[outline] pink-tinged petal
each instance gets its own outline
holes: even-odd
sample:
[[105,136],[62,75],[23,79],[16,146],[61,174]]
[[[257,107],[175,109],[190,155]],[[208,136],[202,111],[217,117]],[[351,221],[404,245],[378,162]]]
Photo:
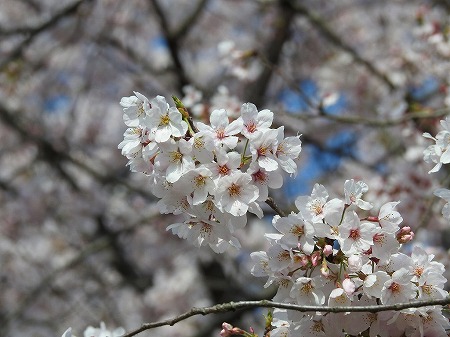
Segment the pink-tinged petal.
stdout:
[[229,124],[228,116],[226,110],[224,109],[218,109],[220,110],[215,110],[211,113],[210,118],[210,123],[213,128],[216,129],[220,127],[226,128]]
[[177,181],[182,175],[183,173],[183,169],[181,165],[177,165],[173,164],[168,166],[166,173],[166,179],[169,183],[173,183]]
[[166,112],[169,108],[169,106],[165,99],[165,97],[158,95],[151,101],[152,109],[155,108],[158,114],[165,114]]
[[450,190],[444,188],[440,188],[434,191],[434,195],[435,195],[447,201],[450,201]]
[[239,119],[235,120],[227,126],[225,128],[225,133],[228,135],[233,135],[237,134],[241,132],[243,128],[243,123],[242,119]]
[[171,130],[169,126],[167,126],[163,128],[157,130],[155,134],[155,141],[158,143],[160,143],[168,141],[172,133],[171,134]]
[[255,120],[256,117],[258,113],[256,106],[252,103],[244,103],[241,107],[241,116],[243,117],[244,121]]
[[226,211],[235,216],[241,216],[246,214],[248,209],[248,205],[244,203],[243,203],[239,200],[235,200],[231,203],[227,203],[224,208]]
[[[140,149],[140,141],[138,140],[136,141],[129,141],[125,143],[124,144],[122,150],[122,154],[129,154],[138,152]],[[119,144],[120,146],[123,142]]]
[[443,164],[447,164],[450,163],[450,148],[449,148],[445,150],[445,153],[444,151],[441,157],[440,160]]
[[202,203],[206,200],[208,193],[207,191],[203,189],[204,190],[198,190],[194,191],[192,203],[194,204],[192,205],[198,205]]
[[374,207],[373,206],[370,202],[368,202],[364,201],[360,199],[359,198],[356,202],[356,205],[360,208],[364,210],[369,210]]
[[269,175],[269,177],[268,186],[273,189],[277,189],[282,187],[283,183],[283,179],[282,175],[277,172],[271,172]]
[[196,125],[197,129],[201,132],[210,133],[214,133],[214,131],[210,126],[205,124],[201,122],[197,122]]
[[186,134],[188,127],[186,122],[184,121],[182,121],[178,124],[170,123],[170,124],[172,131],[172,135],[175,137],[182,137]]
[[258,203],[254,202],[253,202],[249,204],[249,209],[248,207],[249,212],[255,214],[260,220],[263,216],[264,215],[262,210]]
[[261,157],[259,158],[258,159],[258,163],[260,167],[264,168],[268,172],[277,170],[278,168],[278,163],[275,159],[268,157]]
[[270,127],[273,121],[273,112],[267,109],[263,110],[258,113],[258,125],[259,127],[268,128]]
[[227,137],[222,140],[222,144],[223,144],[229,148],[230,149],[234,149],[237,145],[238,141],[238,137],[234,136],[230,136],[232,137]]
[[232,151],[234,152],[228,152],[228,161],[227,163],[230,168],[237,168],[240,166],[241,162],[241,155],[237,152]]
[[288,158],[288,159],[280,161],[279,162],[282,169],[286,172],[290,174],[295,174],[297,171],[297,164],[292,159]]

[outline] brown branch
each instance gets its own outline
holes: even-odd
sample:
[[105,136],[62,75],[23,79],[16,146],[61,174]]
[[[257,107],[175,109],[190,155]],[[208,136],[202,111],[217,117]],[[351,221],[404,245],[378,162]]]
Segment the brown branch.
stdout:
[[291,310],[302,312],[328,312],[332,313],[349,312],[369,312],[374,313],[393,310],[396,311],[409,308],[416,308],[428,306],[442,305],[446,305],[450,304],[450,296],[444,299],[425,301],[418,301],[389,305],[357,306],[338,307],[320,306],[302,306],[293,304],[273,302],[268,300],[231,302],[202,308],[192,308],[191,310],[171,319],[150,323],[144,323],[141,327],[130,332],[122,337],[132,337],[146,330],[164,326],[172,326],[179,322],[196,315],[207,315],[252,308],[275,308]]
[[436,110],[433,112],[423,111],[408,113],[400,118],[392,119],[369,119],[364,117],[356,116],[334,115],[324,113],[319,111],[319,114],[303,114],[293,115],[281,112],[277,112],[276,118],[283,124],[288,127],[295,123],[295,120],[302,120],[309,121],[312,119],[316,119],[320,118],[327,119],[331,121],[343,124],[347,124],[364,125],[379,128],[392,127],[400,125],[412,120],[425,119],[431,119],[440,118],[450,114],[450,109],[445,108]]
[[[36,145],[39,150],[43,160],[49,163],[51,167],[60,166],[56,168],[57,172],[65,179],[67,178],[64,173],[67,173],[64,168],[62,172],[59,169],[64,162],[71,164],[79,168],[91,176],[98,181],[104,184],[120,184],[126,187],[130,190],[138,193],[150,200],[155,200],[154,196],[142,189],[131,185],[124,179],[120,179],[116,174],[106,175],[92,168],[83,161],[74,157],[67,151],[61,150],[57,148],[49,141],[43,137],[31,132],[24,125],[17,117],[22,115],[20,112],[11,110],[0,102],[0,121],[19,134],[23,140]],[[72,184],[70,180],[68,184]]]
[[209,0],[201,0],[199,1],[198,1],[196,6],[189,16],[187,16],[183,22],[175,29],[174,30],[172,34],[172,38],[179,40],[185,36],[187,35],[191,28],[193,28],[193,23],[197,20],[199,16],[202,12],[206,5]]
[[21,57],[25,49],[39,34],[55,25],[62,19],[68,16],[75,14],[78,10],[81,5],[86,2],[91,2],[94,0],[78,0],[59,11],[55,14],[43,22],[37,25],[29,27],[21,27],[9,29],[4,29],[0,30],[0,35],[25,34],[26,38],[19,43],[1,63],[0,61],[0,72],[13,60]]
[[326,23],[319,15],[301,4],[299,1],[294,4],[292,4],[292,8],[298,13],[306,17],[322,34],[326,38],[336,46],[350,54],[354,59],[358,63],[362,65],[370,72],[388,86],[392,90],[396,88],[395,84],[384,74],[377,69],[370,61],[364,58],[352,47],[340,38]]
[[5,332],[9,323],[14,319],[20,316],[33,302],[39,295],[53,283],[53,281],[57,276],[66,271],[73,268],[81,263],[87,258],[97,253],[110,246],[110,240],[107,238],[101,238],[86,246],[77,256],[76,256],[64,265],[46,274],[46,276],[32,289],[31,289],[14,310],[10,310],[8,314],[0,318],[0,335],[4,335],[1,332]]
[[270,197],[264,202],[268,205],[279,215],[282,217],[286,217],[286,213],[277,206],[274,201],[273,198]]
[[[272,65],[278,64],[284,43],[288,40],[291,24],[295,16],[295,13],[292,8],[289,1],[284,1],[282,0],[278,2],[278,15],[276,22],[275,32],[269,41],[266,41],[264,45],[268,48],[261,53],[260,57]],[[245,95],[244,101],[252,102],[258,106],[263,105],[266,91],[273,73],[273,67],[265,67],[262,72],[253,83],[252,86],[249,86]]]
[[101,46],[105,46],[113,48],[117,50],[125,55],[130,58],[133,63],[141,66],[144,71],[148,74],[155,76],[164,74],[164,72],[171,69],[167,67],[163,69],[157,69],[150,63],[146,57],[139,55],[135,48],[131,48],[131,47],[124,44],[118,39],[112,36],[101,35],[95,42]]
[[179,42],[176,36],[172,34],[170,30],[169,23],[163,9],[157,0],[151,0],[151,3],[155,11],[160,22],[162,32],[167,42],[170,55],[176,69],[176,75],[178,79],[177,88],[181,92],[183,87],[191,82],[187,78],[185,69],[183,64],[179,55]]

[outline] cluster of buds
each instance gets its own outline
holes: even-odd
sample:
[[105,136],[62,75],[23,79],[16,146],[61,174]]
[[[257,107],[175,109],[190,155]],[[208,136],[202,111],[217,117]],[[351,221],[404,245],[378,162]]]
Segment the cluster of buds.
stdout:
[[[361,198],[368,188],[362,181],[347,180],[344,185],[344,200],[336,198],[328,200],[329,194],[323,185],[315,184],[311,196],[299,196],[296,201],[298,212],[293,212],[286,217],[274,216],[273,225],[279,234],[265,234],[270,244],[269,250],[251,253],[254,264],[252,275],[259,277],[268,277],[266,287],[274,283],[279,286],[274,301],[300,305],[359,306],[382,304],[387,305],[418,300],[443,299],[448,295],[443,288],[446,280],[443,275],[444,267],[441,263],[432,260],[434,256],[429,254],[419,247],[413,248],[411,257],[399,252],[401,245],[413,239],[414,234],[408,226],[400,228],[402,217],[395,209],[399,202],[389,202],[381,206],[376,215],[370,214],[373,206]],[[446,336],[445,329],[449,327],[448,320],[442,315],[440,307],[430,306],[379,313],[351,313],[305,314],[297,312],[275,311],[274,316],[276,323],[270,336],[342,336],[344,332],[348,335],[358,335],[362,333],[384,336]]]
[[239,117],[231,122],[225,109],[218,109],[211,112],[209,124],[192,121],[186,109],[178,99],[174,98],[176,106],[170,107],[165,98],[158,96],[150,100],[141,94],[136,92],[134,96],[122,98],[121,102],[124,112],[123,120],[128,127],[124,135],[124,139],[118,146],[129,160],[128,164],[132,171],[141,172],[149,176],[152,193],[160,199],[158,205],[161,213],[183,215],[186,220],[168,226],[173,233],[192,242],[197,246],[208,244],[215,252],[224,252],[230,245],[239,248],[240,244],[233,233],[247,224],[247,211],[262,217],[263,213],[258,203],[267,200],[269,188],[280,188],[283,183],[283,172],[296,175],[297,167],[295,162],[301,151],[300,136],[284,137],[284,126],[272,130],[273,113],[269,110],[258,111],[254,104],[248,103],[242,105]]

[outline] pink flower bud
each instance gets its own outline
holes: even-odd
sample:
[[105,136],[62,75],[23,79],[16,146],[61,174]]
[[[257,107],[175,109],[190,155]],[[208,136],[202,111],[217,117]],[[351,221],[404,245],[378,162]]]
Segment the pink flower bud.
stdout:
[[228,337],[232,335],[232,331],[233,327],[231,324],[224,322],[222,325],[222,329],[220,333],[220,336],[224,337]]
[[333,247],[330,245],[325,245],[324,249],[323,247],[323,252],[326,257],[330,256],[333,252]]
[[356,288],[354,282],[352,281],[348,278],[345,278],[342,283],[342,287],[346,293],[349,296],[353,294]]
[[402,244],[410,241],[413,240],[414,236],[414,233],[409,226],[405,226],[400,229],[396,236],[398,242]]
[[314,267],[316,266],[320,263],[321,259],[321,252],[319,251],[315,251],[311,256],[311,262]]
[[299,263],[301,267],[303,267],[307,266],[309,262],[308,257],[308,256],[303,254],[301,255],[294,255],[294,261]]

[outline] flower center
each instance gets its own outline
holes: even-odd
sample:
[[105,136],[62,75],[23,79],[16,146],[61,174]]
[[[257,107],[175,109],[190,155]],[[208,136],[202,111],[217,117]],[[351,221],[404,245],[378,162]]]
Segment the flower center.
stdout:
[[321,321],[314,321],[314,323],[311,327],[311,330],[314,332],[323,332],[324,330],[323,325]]
[[182,153],[181,153],[177,151],[172,151],[174,152],[170,152],[170,157],[172,162],[181,162],[183,156]]
[[312,285],[310,281],[308,282],[303,284],[302,288],[301,286],[301,291],[306,294],[307,294],[311,293],[314,287]]
[[142,101],[140,104],[139,102],[138,109],[138,116],[140,116],[144,114],[145,112],[144,108],[144,104]]
[[138,135],[142,135],[142,129],[138,127],[133,127],[131,130],[132,133]]
[[199,149],[203,148],[205,143],[202,138],[195,138],[194,141],[194,148]]
[[210,236],[212,232],[212,226],[210,224],[203,222],[202,221],[202,226],[200,232],[201,237],[203,237]]
[[413,270],[414,275],[418,276],[419,277],[423,274],[424,268],[420,266],[416,266],[418,267],[414,268],[414,272]]
[[294,225],[290,230],[290,231],[292,234],[297,236],[300,237],[303,235],[304,235],[304,226],[300,225]]
[[226,137],[225,132],[226,131],[222,128],[218,128],[216,131],[216,135],[219,140],[221,140],[225,138]]
[[168,125],[170,121],[170,117],[166,114],[166,115],[161,116],[160,120],[160,124],[158,125],[163,126],[164,126]]
[[378,233],[374,235],[373,238],[374,243],[377,243],[382,245],[384,243],[385,239],[385,235],[382,233]]
[[219,174],[223,176],[228,175],[230,171],[230,169],[225,165],[221,166],[219,166]]
[[425,285],[421,286],[423,292],[429,296],[432,294],[432,288],[434,288],[430,285],[423,284]]
[[286,260],[290,260],[290,256],[289,251],[283,251],[279,253],[277,257],[280,262]]
[[282,143],[278,145],[277,148],[276,153],[278,157],[281,154],[285,154],[284,144]]
[[232,183],[230,187],[228,187],[229,196],[233,197],[238,196],[240,195],[241,191],[241,186],[238,185],[234,183]]
[[260,147],[260,149],[259,147],[257,151],[258,155],[259,156],[266,156],[267,148],[268,147]]
[[266,181],[267,179],[266,173],[260,170],[259,170],[251,175],[254,177],[255,182],[260,182],[262,183]]
[[246,127],[247,131],[250,133],[254,133],[257,129],[256,124],[254,122],[250,122]]
[[198,175],[200,176],[195,177],[195,183],[197,187],[201,187],[205,185],[206,181],[206,176]]
[[351,239],[356,240],[359,238],[360,238],[360,233],[359,229],[351,229],[349,234],[349,238],[353,238]]
[[316,216],[317,215],[322,214],[323,210],[323,208],[321,202],[318,200],[313,200],[310,205],[310,208]]
[[390,292],[396,293],[400,292],[401,287],[399,283],[394,282],[389,286],[388,290],[389,289],[392,291]]

